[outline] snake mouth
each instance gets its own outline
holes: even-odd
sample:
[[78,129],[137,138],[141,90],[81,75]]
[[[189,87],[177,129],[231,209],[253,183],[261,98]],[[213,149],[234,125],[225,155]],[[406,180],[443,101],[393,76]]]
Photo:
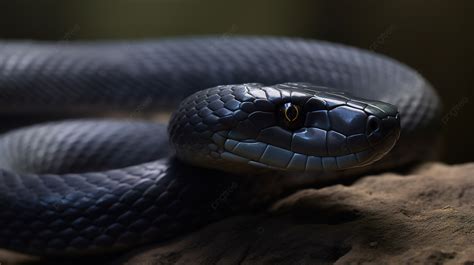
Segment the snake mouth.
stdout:
[[292,152],[273,145],[257,142],[239,142],[232,140],[227,140],[225,149],[220,155],[222,159],[239,163],[243,163],[261,168],[274,169],[286,171],[317,171],[340,170],[354,167],[361,164],[366,164],[368,160],[373,160],[376,155],[371,148],[351,154],[336,156],[325,156],[321,157]]
[[[263,141],[268,138],[255,137],[257,139],[240,139],[235,132],[225,130],[214,133],[212,137],[213,142],[210,146],[214,151],[210,154],[215,158],[238,165],[283,171],[298,172],[333,171],[365,166],[377,161],[387,154],[396,143],[400,135],[400,115],[393,111],[382,115],[375,111],[362,120],[357,120],[358,124],[362,122],[366,130],[362,133],[351,134],[347,136],[340,132],[333,130],[325,131],[319,128],[304,128],[292,132],[292,137],[289,145],[285,146],[272,144],[276,142],[281,143],[276,141],[280,127],[270,127],[264,130],[272,129],[274,133],[271,142]],[[300,133],[305,136],[302,142],[299,137]],[[353,119],[346,123],[350,125]],[[378,112],[381,108],[375,108]]]
[[[385,119],[381,120],[382,124],[378,124],[376,129],[370,125],[369,129],[374,131],[366,137],[367,146],[356,151],[345,154],[332,156],[327,155],[323,156],[318,156],[295,152],[278,146],[254,140],[237,140],[228,138],[230,132],[222,131],[214,134],[213,137],[215,144],[223,144],[223,148],[219,151],[213,152],[214,157],[236,164],[260,168],[283,171],[306,172],[329,171],[342,170],[369,165],[377,161],[390,151],[396,143],[400,134],[400,130],[394,129],[390,130],[387,134],[383,134],[383,123],[390,123],[399,121],[399,116],[390,116]],[[380,134],[376,141],[372,139],[375,134]]]

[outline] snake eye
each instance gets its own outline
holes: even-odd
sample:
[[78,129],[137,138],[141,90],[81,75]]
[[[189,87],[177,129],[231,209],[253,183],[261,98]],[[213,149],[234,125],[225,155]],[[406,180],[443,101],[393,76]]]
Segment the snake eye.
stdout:
[[281,124],[282,125],[287,128],[291,130],[295,130],[300,128],[303,126],[304,120],[303,114],[300,106],[290,103],[284,103],[279,109],[279,120]]

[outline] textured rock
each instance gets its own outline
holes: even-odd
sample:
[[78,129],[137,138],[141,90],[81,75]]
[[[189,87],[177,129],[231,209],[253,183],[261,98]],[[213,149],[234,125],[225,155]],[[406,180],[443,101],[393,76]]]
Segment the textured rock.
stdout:
[[126,264],[330,264],[474,264],[474,163],[462,165],[450,166],[439,164],[428,164],[405,176],[390,174],[366,177],[348,187],[339,185],[317,190],[310,189],[301,191],[276,203],[264,216],[242,216],[231,218],[209,226],[195,233],[167,244],[155,246],[124,259]]
[[[349,186],[338,185],[316,190],[312,189],[303,190],[276,203],[266,213],[256,216],[236,216],[208,226],[194,233],[167,243],[136,250],[114,262],[114,264],[298,264],[458,264],[470,265],[474,263],[474,163],[450,166],[439,164],[427,164],[407,175],[386,174],[366,177]],[[15,264],[4,252],[0,252],[0,263]]]

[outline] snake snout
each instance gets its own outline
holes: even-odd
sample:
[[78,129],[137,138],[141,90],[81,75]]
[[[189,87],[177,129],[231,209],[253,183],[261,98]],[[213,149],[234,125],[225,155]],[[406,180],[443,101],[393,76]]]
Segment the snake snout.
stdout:
[[367,101],[367,106],[364,110],[368,117],[366,121],[366,133],[368,138],[374,138],[374,143],[383,140],[386,136],[391,135],[398,135],[400,132],[400,119],[398,111],[396,107],[390,104],[382,102],[374,101]]
[[392,138],[395,136],[399,137],[400,131],[400,125],[399,115],[394,116],[388,116],[385,118],[381,119],[375,116],[370,116],[367,120],[367,127],[366,132],[369,142],[375,145],[387,140],[387,137]]
[[400,121],[400,116],[396,107],[387,103],[379,102],[372,102],[366,107],[365,111],[368,115],[366,122],[366,137],[371,150],[372,150],[372,156],[360,159],[361,165],[364,165],[378,160],[391,150],[396,143],[400,135],[401,130]]

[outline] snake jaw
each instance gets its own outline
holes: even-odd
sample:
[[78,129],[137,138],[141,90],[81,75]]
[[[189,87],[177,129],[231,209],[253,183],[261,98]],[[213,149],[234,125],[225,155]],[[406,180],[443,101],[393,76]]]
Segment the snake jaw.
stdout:
[[396,107],[386,103],[356,98],[346,94],[304,83],[286,83],[272,86],[265,86],[261,84],[251,84],[220,86],[199,92],[185,100],[171,121],[170,128],[171,141],[175,148],[178,158],[196,165],[235,172],[236,165],[240,171],[249,171],[259,168],[295,172],[309,172],[342,170],[367,165],[380,159],[395,145],[400,132],[400,122]]

